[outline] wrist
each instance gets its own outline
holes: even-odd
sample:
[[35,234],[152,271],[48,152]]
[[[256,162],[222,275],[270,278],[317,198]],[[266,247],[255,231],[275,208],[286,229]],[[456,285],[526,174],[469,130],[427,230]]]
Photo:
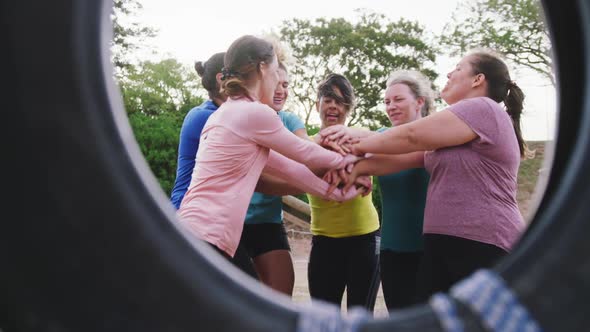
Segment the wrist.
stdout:
[[367,173],[369,173],[367,168],[368,164],[366,161],[366,159],[363,159],[356,163],[354,168],[353,172],[356,177],[364,176],[368,176],[369,174]]
[[352,153],[353,153],[358,156],[364,156],[365,154],[365,152],[361,144],[363,143],[359,142],[357,143],[356,143],[351,146],[352,148]]

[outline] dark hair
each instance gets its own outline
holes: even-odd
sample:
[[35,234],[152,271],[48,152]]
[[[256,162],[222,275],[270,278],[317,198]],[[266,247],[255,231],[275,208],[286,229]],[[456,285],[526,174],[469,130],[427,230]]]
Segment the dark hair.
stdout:
[[216,75],[221,72],[224,64],[224,59],[225,53],[221,52],[213,55],[204,63],[200,61],[195,63],[195,69],[197,73],[202,79],[201,81],[203,86],[208,92],[210,100],[211,99],[221,96],[220,88],[217,82]]
[[251,79],[254,73],[259,73],[261,62],[271,63],[275,54],[272,44],[265,40],[250,35],[246,35],[239,38],[232,43],[225,55],[224,61],[222,90],[227,96],[232,97],[245,96],[250,98],[247,88],[248,81]]
[[476,51],[469,54],[471,57],[471,64],[473,68],[474,74],[484,74],[487,84],[487,93],[489,98],[499,103],[503,102],[507,112],[512,120],[515,133],[518,141],[521,157],[530,157],[532,152],[528,150],[526,143],[522,136],[520,121],[523,109],[523,104],[525,96],[523,92],[510,77],[509,71],[507,65],[497,56],[490,52],[482,51]]
[[[339,74],[331,73],[324,78],[319,84],[317,90],[317,101],[320,101],[322,97],[328,97],[332,98],[346,106],[346,112],[351,111],[355,106],[355,101],[356,99],[353,87],[347,78]],[[336,87],[341,91],[342,96],[335,94],[334,87]]]

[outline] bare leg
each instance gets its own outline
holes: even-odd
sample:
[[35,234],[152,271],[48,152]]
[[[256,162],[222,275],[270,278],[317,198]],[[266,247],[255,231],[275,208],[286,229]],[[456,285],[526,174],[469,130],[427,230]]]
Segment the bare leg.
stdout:
[[266,285],[275,290],[283,293],[289,296],[292,296],[294,285],[294,271],[292,259],[289,250],[274,250],[260,255],[253,259],[255,267],[261,281]]

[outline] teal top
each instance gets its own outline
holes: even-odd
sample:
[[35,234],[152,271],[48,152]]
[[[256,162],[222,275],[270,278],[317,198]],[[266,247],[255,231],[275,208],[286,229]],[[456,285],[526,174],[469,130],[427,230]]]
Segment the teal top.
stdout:
[[[246,214],[245,223],[248,224],[273,223],[282,223],[283,219],[282,202],[282,197],[280,196],[268,195],[256,192],[254,192]],[[292,132],[293,132],[299,129],[305,129],[305,125],[303,123],[294,113],[283,111],[279,111],[278,114],[286,128]]]
[[[423,250],[423,238],[422,240],[424,212],[428,185],[430,177],[425,168],[418,168],[403,171],[383,176],[378,176],[378,180],[381,192],[382,213],[381,236],[381,250],[388,250],[400,252],[410,252]],[[382,128],[379,132],[385,131]]]

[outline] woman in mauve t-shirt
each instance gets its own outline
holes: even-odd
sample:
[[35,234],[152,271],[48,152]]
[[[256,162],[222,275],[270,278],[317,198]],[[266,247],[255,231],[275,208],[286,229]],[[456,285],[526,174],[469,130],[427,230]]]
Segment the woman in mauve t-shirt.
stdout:
[[356,190],[343,196],[340,188],[328,194],[329,184],[316,177],[306,166],[318,171],[341,168],[359,159],[353,155],[343,155],[325,149],[310,141],[300,139],[285,128],[278,115],[270,106],[278,80],[278,61],[271,42],[252,36],[245,36],[236,40],[225,53],[222,90],[229,98],[209,118],[202,132],[191,182],[178,211],[179,223],[190,233],[207,242],[233,263],[246,272],[254,271],[250,261],[233,261],[241,235],[247,208],[260,176],[264,172],[287,181],[303,191],[321,195],[327,199],[342,201],[356,197]]
[[[521,90],[510,78],[507,67],[503,61],[491,53],[480,51],[467,54],[448,75],[448,81],[440,95],[450,106],[425,118],[393,128],[385,132],[362,139],[351,147],[354,153],[373,153],[372,157],[355,164],[351,179],[360,174],[382,175],[407,169],[425,167],[430,174],[424,217],[424,255],[419,269],[417,285],[417,301],[425,301],[436,291],[447,291],[453,283],[467,276],[479,268],[488,267],[508,252],[521,235],[525,225],[516,203],[517,175],[520,161],[528,151],[521,134],[520,123],[524,96]],[[332,132],[320,133],[329,138]]]

